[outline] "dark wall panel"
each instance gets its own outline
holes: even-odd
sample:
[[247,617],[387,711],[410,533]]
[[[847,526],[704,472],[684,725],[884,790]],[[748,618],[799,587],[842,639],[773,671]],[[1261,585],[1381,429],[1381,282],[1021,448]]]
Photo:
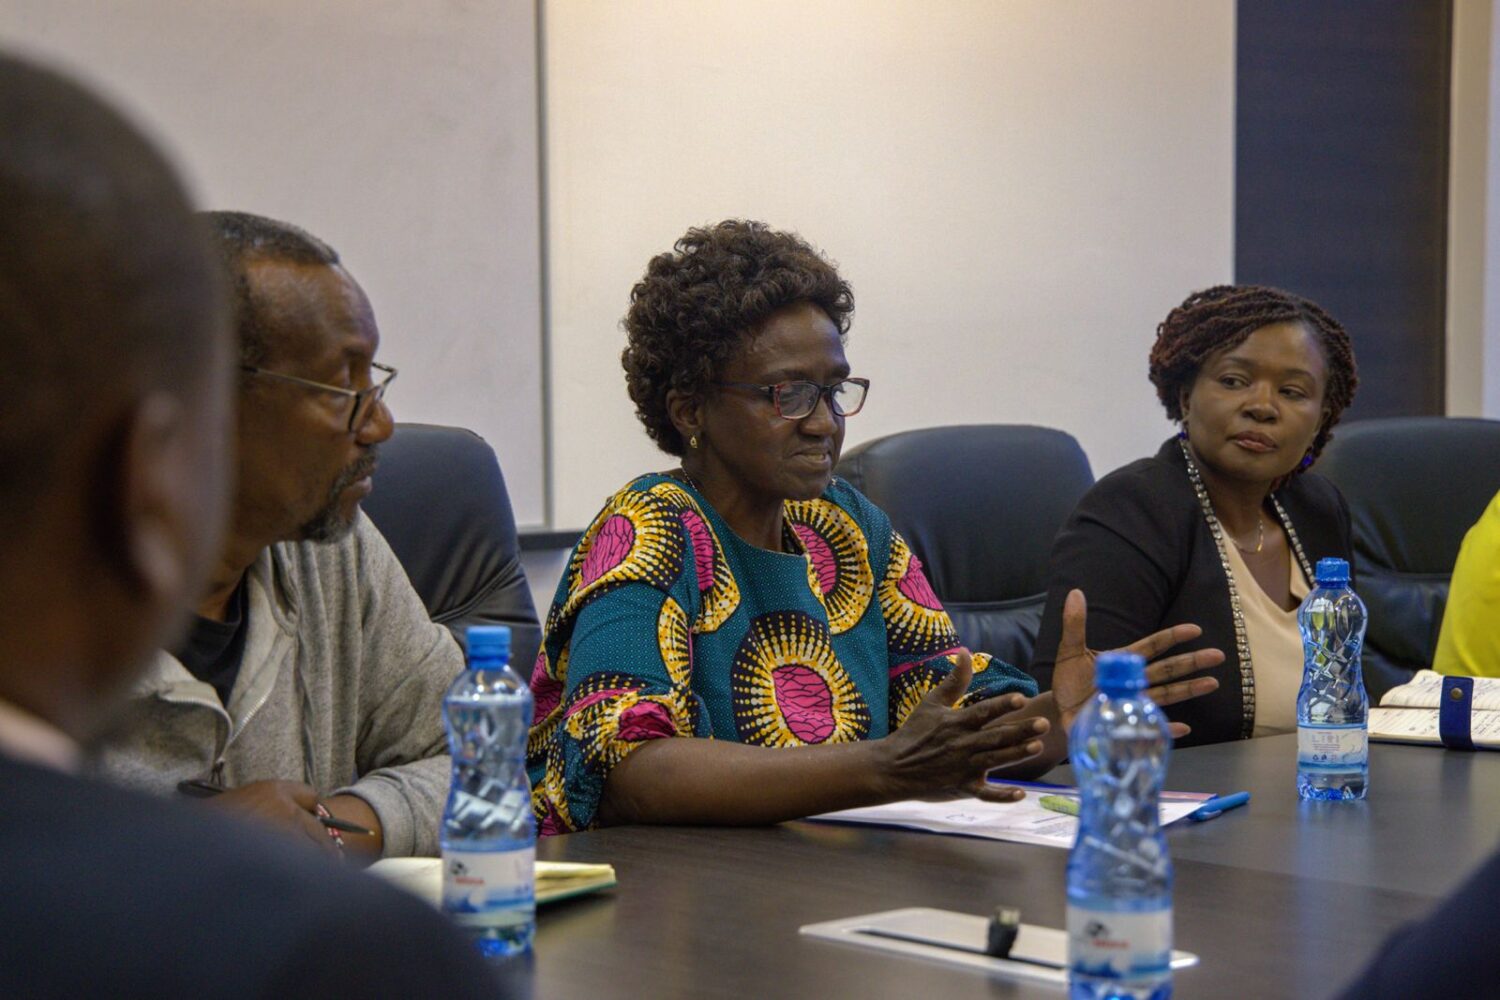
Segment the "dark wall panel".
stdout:
[[1444,412],[1444,328],[1451,23],[1450,0],[1239,0],[1237,19],[1236,281],[1279,285],[1318,301],[1351,330],[1361,370],[1361,389],[1349,418]]

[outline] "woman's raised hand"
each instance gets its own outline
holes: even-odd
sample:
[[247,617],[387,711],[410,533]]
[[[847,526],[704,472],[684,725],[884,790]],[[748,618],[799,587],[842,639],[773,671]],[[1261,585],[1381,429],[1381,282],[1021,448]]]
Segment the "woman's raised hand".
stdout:
[[[1226,654],[1216,649],[1206,649],[1155,659],[1175,646],[1200,636],[1203,631],[1198,625],[1182,624],[1158,631],[1125,647],[1122,651],[1140,654],[1147,662],[1147,694],[1159,707],[1206,695],[1220,687],[1216,678],[1187,676],[1223,663]],[[1094,694],[1096,652],[1086,647],[1086,601],[1081,590],[1073,589],[1067,596],[1063,609],[1061,638],[1055,660],[1053,690],[1062,724],[1068,729],[1083,706]],[[1171,736],[1179,739],[1190,731],[1188,725],[1170,723]]]

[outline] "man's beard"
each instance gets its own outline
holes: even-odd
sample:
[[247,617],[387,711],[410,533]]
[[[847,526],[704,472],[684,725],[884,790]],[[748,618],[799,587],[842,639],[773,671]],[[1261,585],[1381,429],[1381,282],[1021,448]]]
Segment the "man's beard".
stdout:
[[358,513],[357,504],[347,514],[342,510],[341,495],[354,483],[372,474],[377,464],[376,447],[371,446],[365,454],[341,473],[332,486],[326,504],[301,527],[298,536],[301,540],[320,543],[335,542],[346,536],[352,528]]

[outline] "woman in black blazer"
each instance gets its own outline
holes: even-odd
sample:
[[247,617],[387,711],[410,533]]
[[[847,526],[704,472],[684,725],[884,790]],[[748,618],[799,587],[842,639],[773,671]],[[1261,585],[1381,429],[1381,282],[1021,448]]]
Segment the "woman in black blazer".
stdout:
[[1227,660],[1214,670],[1219,690],[1168,709],[1169,717],[1192,728],[1178,745],[1187,746],[1289,731],[1295,727],[1295,695],[1303,667],[1294,610],[1313,582],[1313,567],[1321,557],[1351,558],[1349,514],[1345,501],[1330,481],[1308,472],[1354,394],[1358,377],[1349,338],[1341,325],[1314,303],[1283,291],[1259,286],[1219,286],[1192,295],[1160,324],[1150,360],[1150,377],[1169,416],[1183,428],[1158,451],[1103,478],[1083,497],[1055,540],[1050,563],[1048,596],[1031,669],[1044,691],[1049,687],[1067,591],[1081,587],[1088,601],[1087,634],[1090,648],[1110,649],[1169,624],[1188,622],[1202,626],[1203,636],[1186,646],[1222,649]]

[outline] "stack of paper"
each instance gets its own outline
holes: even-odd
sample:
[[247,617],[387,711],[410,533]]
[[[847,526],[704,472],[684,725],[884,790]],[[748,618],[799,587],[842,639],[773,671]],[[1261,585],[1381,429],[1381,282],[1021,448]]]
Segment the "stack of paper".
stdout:
[[[1026,789],[1028,795],[1016,803],[993,803],[973,798],[963,798],[939,802],[911,800],[873,807],[846,810],[809,817],[818,821],[893,826],[919,830],[1057,847],[1071,848],[1077,836],[1078,818],[1043,802],[1063,797],[1076,798],[1078,789],[1037,783],[1005,782]],[[1212,797],[1211,793],[1163,792],[1160,803],[1161,823],[1165,825],[1186,817]]]

